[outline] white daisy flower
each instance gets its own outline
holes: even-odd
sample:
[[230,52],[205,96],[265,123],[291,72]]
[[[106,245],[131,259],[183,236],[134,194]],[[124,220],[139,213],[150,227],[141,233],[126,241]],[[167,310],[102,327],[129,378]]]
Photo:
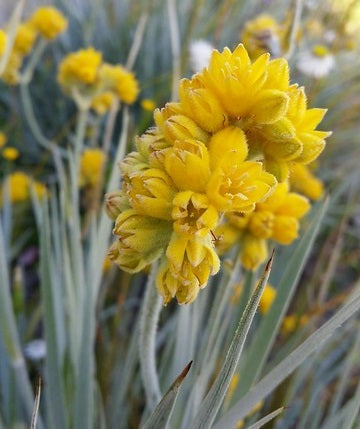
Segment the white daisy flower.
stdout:
[[193,72],[196,73],[201,71],[209,65],[210,59],[214,48],[208,41],[202,40],[196,40],[191,43],[189,49],[190,62],[190,66]]
[[327,76],[334,67],[335,65],[335,58],[324,45],[315,45],[311,51],[305,51],[299,54],[297,62],[297,67],[299,71],[306,75],[316,78],[321,78]]

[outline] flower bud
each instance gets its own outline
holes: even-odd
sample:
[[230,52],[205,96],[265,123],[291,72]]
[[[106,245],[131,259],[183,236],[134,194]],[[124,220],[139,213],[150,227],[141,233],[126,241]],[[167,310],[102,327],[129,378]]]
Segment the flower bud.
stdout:
[[130,203],[128,198],[123,190],[118,190],[107,193],[105,196],[105,209],[107,214],[112,220],[116,220],[119,214],[130,208],[131,208]]

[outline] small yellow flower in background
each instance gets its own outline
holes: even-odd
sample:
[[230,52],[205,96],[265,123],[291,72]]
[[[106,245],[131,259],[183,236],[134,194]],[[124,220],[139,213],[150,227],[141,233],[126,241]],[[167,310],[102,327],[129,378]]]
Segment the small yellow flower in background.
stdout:
[[98,83],[98,73],[102,58],[102,54],[91,47],[81,50],[69,54],[61,61],[57,77],[58,81],[65,91],[71,91],[72,87],[82,86],[86,86],[90,87]]
[[142,99],[140,105],[141,103],[141,107],[145,110],[151,112],[154,110],[155,110],[156,106],[155,102],[151,99]]
[[281,56],[283,50],[282,41],[284,33],[280,26],[271,15],[263,14],[246,23],[243,31],[240,35],[241,40],[252,58],[256,58],[262,54],[269,52],[273,57],[277,57]]
[[4,53],[7,39],[7,35],[1,28],[0,30],[0,56]]
[[18,54],[26,56],[32,49],[36,39],[37,33],[31,23],[25,22],[18,26],[14,42],[13,48]]
[[[140,229],[142,221],[149,228],[160,219],[172,233],[156,253],[154,247],[142,254],[141,248],[131,239],[125,253],[123,239],[129,236],[126,224],[118,221],[129,209],[118,214],[117,207],[111,206],[108,211],[111,218],[116,217],[115,240],[110,256],[123,270],[137,272],[157,258],[162,258],[156,283],[165,305],[175,296],[179,304],[191,303],[210,278],[221,267],[218,255],[239,241],[242,247],[242,262],[246,269],[254,269],[267,258],[267,239],[273,239],[282,244],[289,244],[297,237],[300,219],[310,207],[307,199],[289,191],[286,182],[290,167],[294,162],[306,164],[316,159],[324,147],[328,133],[315,130],[325,113],[325,109],[308,109],[304,89],[289,83],[289,69],[285,59],[270,60],[269,54],[262,55],[252,63],[244,45],[239,45],[233,52],[226,48],[220,53],[214,49],[208,67],[190,79],[183,79],[179,86],[179,102],[171,102],[153,112],[156,126],[136,139],[136,151],[129,154],[120,164],[123,186],[119,198],[113,197],[120,205],[124,204],[124,194]],[[117,81],[118,67],[105,64],[101,68],[101,79],[105,86]]]
[[[16,203],[26,201],[29,197],[29,192],[30,178],[25,173],[19,172],[14,173],[10,174],[4,184],[6,186],[8,186],[9,194],[9,199],[11,203]],[[3,193],[4,191],[4,186],[3,187]]]
[[51,6],[41,7],[36,10],[30,18],[29,21],[40,35],[46,39],[51,40],[55,39],[59,35],[65,31],[67,27],[67,21],[63,14],[56,8]]
[[283,335],[290,334],[295,331],[298,323],[298,316],[294,314],[293,315],[289,315],[284,318],[283,321],[281,329],[281,331]]
[[111,107],[115,98],[115,96],[112,92],[108,91],[99,94],[92,98],[91,104],[91,108],[99,115],[104,115]]
[[9,161],[12,161],[16,160],[19,156],[19,152],[16,148],[10,147],[8,147],[4,149],[3,150],[1,153],[3,157],[4,158]]
[[259,303],[259,309],[261,314],[264,315],[268,312],[276,296],[276,289],[272,286],[269,284],[267,284],[264,290]]
[[6,144],[7,140],[7,139],[6,135],[2,132],[0,132],[0,148],[1,148]]
[[105,63],[101,67],[99,73],[100,78],[102,86],[107,90],[113,91],[118,97],[122,101],[127,104],[132,104],[136,99],[139,92],[139,88],[138,83],[133,73],[128,71],[120,65],[113,65]]
[[294,191],[298,192],[313,200],[317,200],[321,198],[324,192],[324,186],[322,181],[313,174],[309,167],[301,164],[294,163],[291,167],[289,180],[291,187]]
[[80,162],[80,185],[83,186],[95,187],[99,183],[103,169],[104,164],[106,159],[105,155],[102,150],[98,149],[85,149],[82,155]]
[[1,77],[2,80],[9,85],[14,85],[18,84],[20,77],[20,69],[22,65],[23,59],[22,55],[13,50],[10,55],[8,60],[4,71]]

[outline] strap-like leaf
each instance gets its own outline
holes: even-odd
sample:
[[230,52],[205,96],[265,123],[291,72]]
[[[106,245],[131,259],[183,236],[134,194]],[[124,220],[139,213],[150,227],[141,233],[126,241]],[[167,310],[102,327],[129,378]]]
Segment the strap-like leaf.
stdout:
[[177,378],[163,397],[150,416],[143,427],[143,429],[165,429],[170,418],[174,404],[178,395],[181,384],[187,375],[192,365],[192,360],[183,370]]
[[206,429],[210,428],[222,403],[231,381],[237,366],[244,344],[259,303],[262,294],[269,277],[273,258],[273,253],[266,266],[264,272],[254,292],[247,305],[236,330],[228,351],[225,360],[221,370],[204,400],[197,415],[191,425],[191,429]]

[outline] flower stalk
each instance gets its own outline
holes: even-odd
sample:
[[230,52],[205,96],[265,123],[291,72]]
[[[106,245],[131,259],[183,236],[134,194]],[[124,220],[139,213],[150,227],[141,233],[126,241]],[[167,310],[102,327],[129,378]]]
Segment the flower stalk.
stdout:
[[160,389],[156,365],[156,334],[161,308],[161,299],[155,287],[155,277],[157,272],[158,264],[154,263],[147,281],[145,296],[143,300],[141,311],[140,326],[139,348],[140,364],[141,374],[145,391],[147,406],[150,410],[153,410],[162,397]]

